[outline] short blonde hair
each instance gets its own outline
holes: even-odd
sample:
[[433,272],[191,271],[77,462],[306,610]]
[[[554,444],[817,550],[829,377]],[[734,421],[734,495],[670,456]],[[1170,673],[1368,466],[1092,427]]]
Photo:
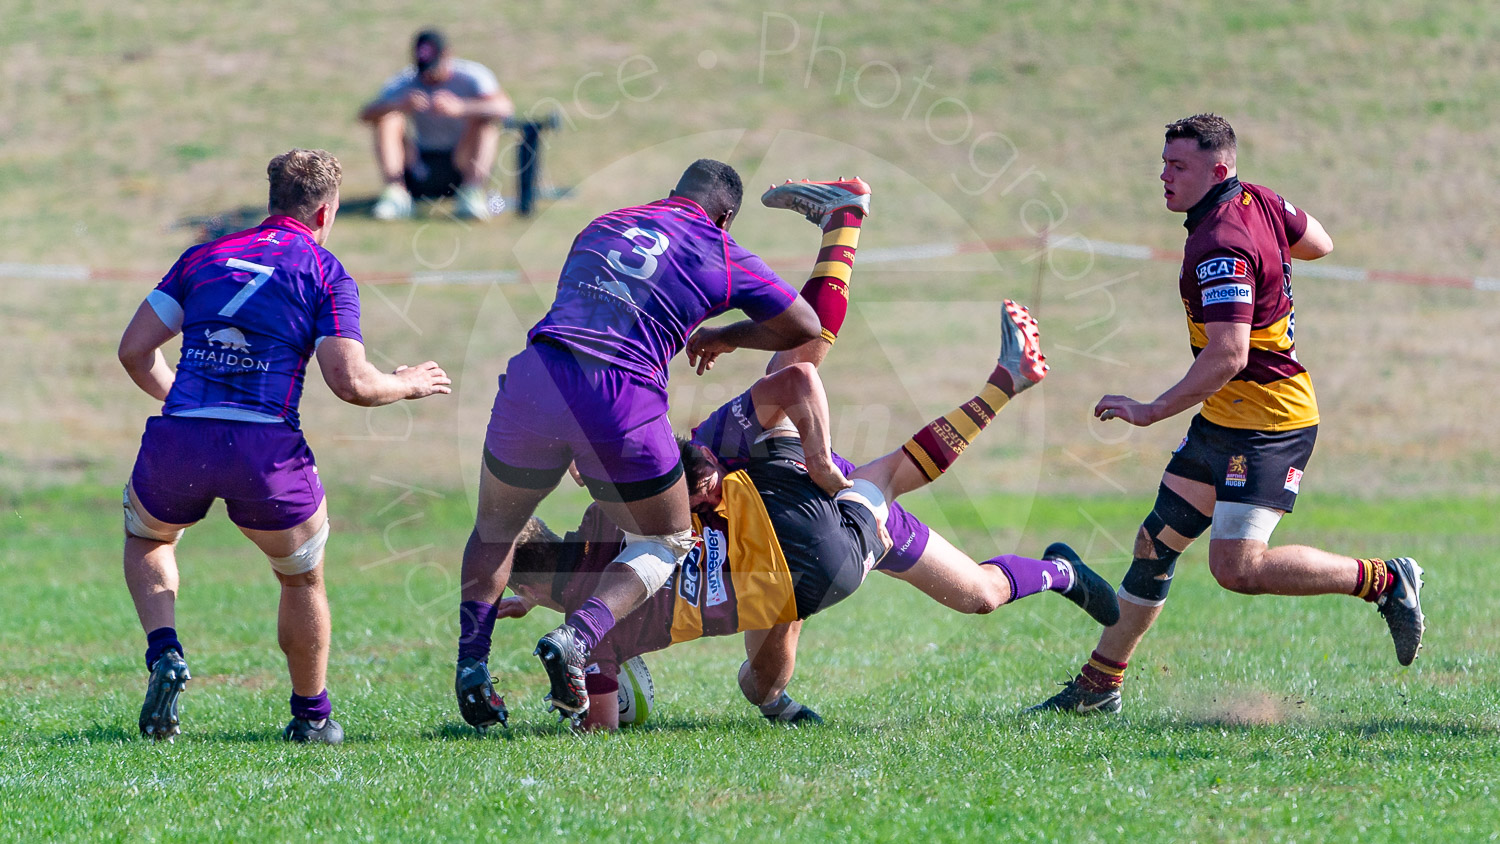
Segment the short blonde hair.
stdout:
[[311,216],[319,206],[334,199],[338,194],[342,176],[341,166],[337,158],[325,150],[293,149],[272,159],[268,165],[269,194],[268,211],[283,213],[302,220]]

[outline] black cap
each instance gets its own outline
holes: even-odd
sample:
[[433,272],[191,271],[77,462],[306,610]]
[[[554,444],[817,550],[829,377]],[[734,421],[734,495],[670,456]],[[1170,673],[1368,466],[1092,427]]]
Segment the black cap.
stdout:
[[446,39],[440,31],[435,29],[425,29],[417,34],[413,43],[413,59],[418,73],[425,73],[431,68],[438,63],[446,49]]

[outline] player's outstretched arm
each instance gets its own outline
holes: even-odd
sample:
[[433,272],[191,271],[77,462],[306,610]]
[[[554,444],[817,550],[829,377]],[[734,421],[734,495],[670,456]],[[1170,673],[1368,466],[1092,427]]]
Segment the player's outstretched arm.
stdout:
[[149,302],[143,302],[122,336],[118,351],[118,358],[130,377],[142,390],[156,399],[164,401],[174,382],[174,373],[160,352],[160,347],[178,333],[163,322]]
[[1301,260],[1315,260],[1330,254],[1333,248],[1333,240],[1319,221],[1305,212],[1307,223],[1307,227],[1302,237],[1290,247],[1290,253],[1293,258]]
[[691,337],[686,348],[690,365],[694,365],[699,375],[711,369],[718,356],[739,348],[779,351],[795,348],[822,336],[822,328],[817,314],[805,300],[798,297],[781,314],[761,322],[745,320],[718,327],[701,327]]
[[1249,323],[1212,322],[1205,325],[1208,342],[1181,380],[1152,402],[1143,403],[1122,395],[1106,395],[1096,405],[1093,415],[1102,420],[1121,419],[1133,425],[1144,427],[1171,417],[1202,402],[1227,384],[1231,378],[1246,367],[1250,344],[1250,327]]
[[763,377],[749,390],[762,428],[774,427],[783,414],[795,426],[801,439],[809,477],[827,494],[832,495],[852,485],[831,458],[830,414],[825,390],[815,367],[809,363],[798,363]]
[[351,338],[327,337],[317,347],[317,358],[324,380],[339,398],[352,404],[369,407],[380,406],[403,400],[451,393],[451,380],[435,362],[430,361],[414,366],[400,366],[392,373],[381,372],[366,360],[364,344]]

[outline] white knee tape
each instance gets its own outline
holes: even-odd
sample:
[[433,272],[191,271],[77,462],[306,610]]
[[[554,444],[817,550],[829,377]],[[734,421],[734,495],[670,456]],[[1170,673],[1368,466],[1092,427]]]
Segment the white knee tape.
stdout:
[[320,564],[330,531],[330,523],[326,518],[324,524],[317,532],[291,555],[284,557],[268,557],[271,566],[278,573],[289,576],[301,574],[311,571]]
[[1210,539],[1239,540],[1254,540],[1268,543],[1283,514],[1275,509],[1250,504],[1229,502],[1217,502],[1214,509]]
[[878,523],[885,523],[888,517],[889,507],[880,488],[870,481],[865,479],[854,479],[852,487],[842,490],[835,495],[835,500],[850,501],[862,505],[871,511]]
[[696,544],[696,538],[691,530],[684,530],[670,535],[644,536],[625,532],[626,545],[614,561],[630,567],[645,585],[648,594],[653,594],[662,587]]
[[144,539],[168,543],[175,543],[184,533],[183,529],[172,531],[158,531],[149,527],[144,523],[132,501],[127,487],[123,492],[122,501],[123,505],[124,527],[128,534]]

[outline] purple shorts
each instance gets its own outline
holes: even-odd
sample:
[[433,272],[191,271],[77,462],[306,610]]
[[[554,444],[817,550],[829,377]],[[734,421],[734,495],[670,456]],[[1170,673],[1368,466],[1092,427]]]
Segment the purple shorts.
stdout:
[[204,518],[216,498],[224,499],[229,517],[236,526],[257,530],[285,530],[304,523],[313,516],[325,497],[313,456],[300,431],[281,424],[160,416],[148,419],[130,481],[137,497],[149,515],[168,524],[191,524]]
[[664,388],[634,373],[545,342],[534,344],[511,359],[501,379],[485,441],[487,468],[499,479],[514,486],[550,490],[573,460],[596,499],[628,502],[649,497],[670,488],[683,474],[679,448],[667,417],[668,403]]

